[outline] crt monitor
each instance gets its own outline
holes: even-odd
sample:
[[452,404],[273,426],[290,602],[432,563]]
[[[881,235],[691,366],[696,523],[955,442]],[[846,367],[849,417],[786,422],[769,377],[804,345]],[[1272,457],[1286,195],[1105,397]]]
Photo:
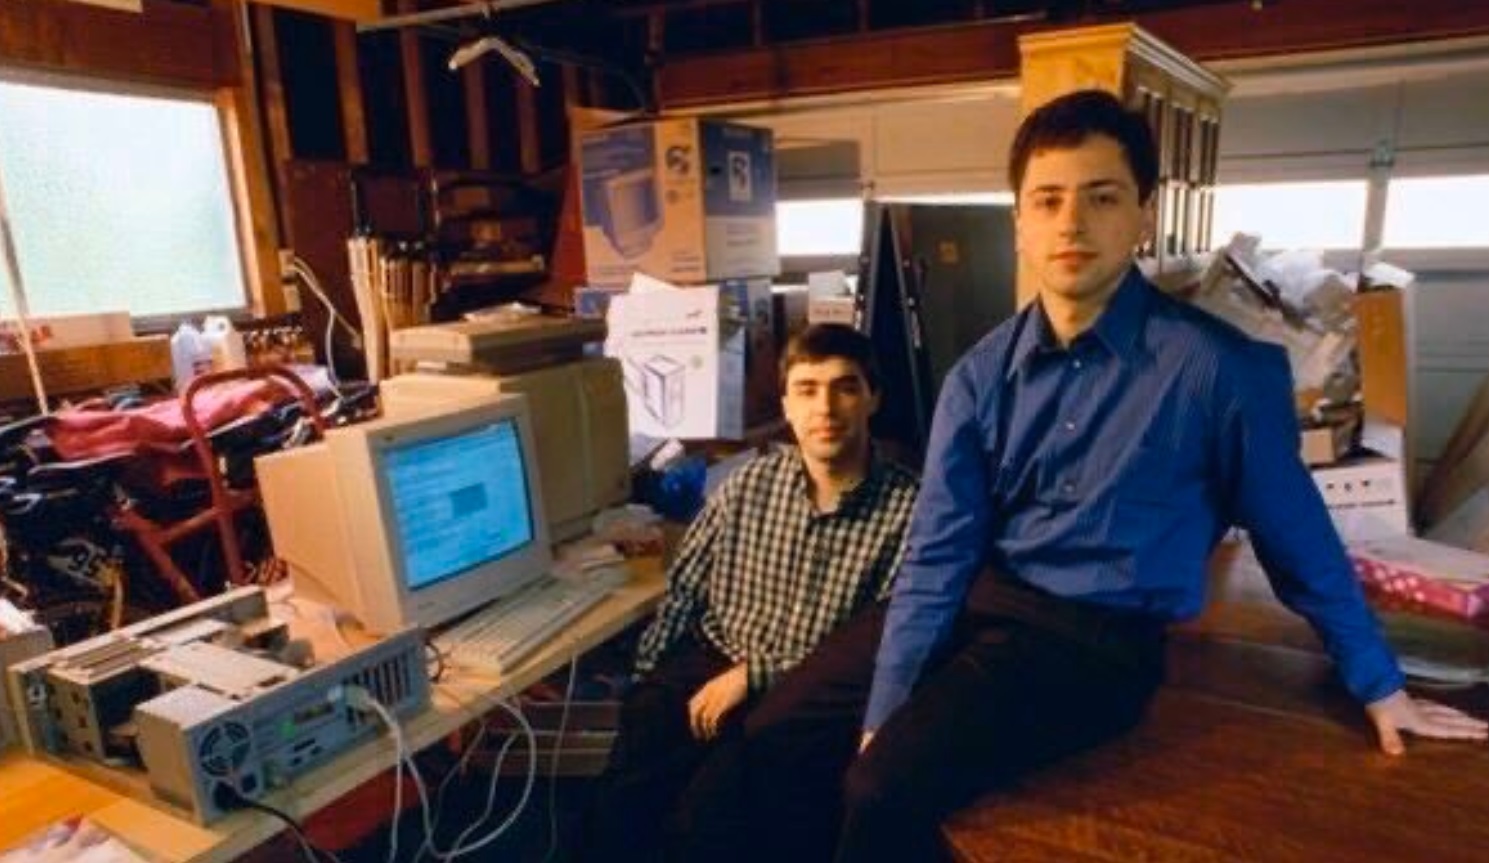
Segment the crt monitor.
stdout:
[[505,395],[328,431],[325,442],[260,458],[257,463],[259,483],[275,553],[288,564],[296,592],[348,611],[368,630],[388,633],[410,625],[437,626],[515,590],[548,572],[553,564],[526,396]]

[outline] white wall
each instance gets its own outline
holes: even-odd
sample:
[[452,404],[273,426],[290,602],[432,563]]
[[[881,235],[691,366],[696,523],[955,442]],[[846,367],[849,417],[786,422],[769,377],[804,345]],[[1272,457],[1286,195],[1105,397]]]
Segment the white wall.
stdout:
[[[1420,45],[1339,54],[1232,62],[1216,66],[1235,83],[1222,123],[1220,174],[1222,183],[1371,177],[1372,158],[1389,166],[1375,169],[1376,178],[1489,172],[1489,40],[1452,40]],[[1006,190],[1006,153],[1017,123],[1018,87],[1004,84],[822,100],[816,103],[727,112],[745,121],[775,128],[782,153],[782,196],[788,198],[855,195],[868,186],[875,195],[894,195]],[[1482,376],[1489,373],[1489,248],[1466,253],[1384,253],[1385,259],[1399,261],[1420,276],[1412,302],[1414,451],[1427,462],[1437,455]]]

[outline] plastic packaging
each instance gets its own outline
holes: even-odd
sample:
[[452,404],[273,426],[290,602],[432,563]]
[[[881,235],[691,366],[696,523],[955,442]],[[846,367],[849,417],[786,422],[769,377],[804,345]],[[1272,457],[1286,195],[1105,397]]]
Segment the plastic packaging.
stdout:
[[170,342],[172,360],[173,382],[177,392],[183,392],[191,380],[198,375],[210,371],[212,367],[211,347],[201,333],[190,322],[183,322],[172,336]]
[[246,367],[246,350],[242,334],[235,329],[230,319],[225,316],[208,316],[203,323],[203,337],[208,347],[212,371],[222,371]]

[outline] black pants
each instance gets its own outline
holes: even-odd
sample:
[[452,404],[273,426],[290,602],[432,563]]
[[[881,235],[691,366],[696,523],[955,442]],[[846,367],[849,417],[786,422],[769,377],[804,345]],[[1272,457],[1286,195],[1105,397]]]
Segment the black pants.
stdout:
[[597,782],[597,793],[577,858],[586,861],[656,861],[671,857],[665,851],[680,822],[689,820],[689,802],[696,800],[735,810],[742,773],[735,764],[743,717],[749,709],[749,700],[726,715],[713,741],[701,742],[692,735],[688,718],[688,700],[710,680],[735,664],[711,645],[689,640],[671,648],[653,672],[631,690],[622,704],[619,727],[607,769]]
[[886,721],[863,756],[855,755],[885,612],[882,606],[863,613],[832,636],[769,693],[746,719],[742,753],[737,759],[750,830],[736,832],[734,842],[717,841],[723,830],[703,831],[690,847],[690,859],[861,863],[865,861],[933,861],[946,858],[938,827],[942,819],[980,794],[1041,765],[1122,733],[1138,722],[1162,677],[1164,635],[1159,622],[1055,598],[988,574],[976,581],[950,641],[923,673],[911,699]]

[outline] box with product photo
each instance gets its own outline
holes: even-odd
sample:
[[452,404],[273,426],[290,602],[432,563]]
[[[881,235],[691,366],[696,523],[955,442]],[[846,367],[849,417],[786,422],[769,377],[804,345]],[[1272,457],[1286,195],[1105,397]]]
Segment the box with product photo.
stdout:
[[716,285],[679,288],[640,278],[637,287],[609,299],[605,354],[621,361],[625,375],[630,433],[660,438],[695,439],[740,439],[748,426],[763,419],[755,414],[778,407],[778,399],[747,393],[747,368],[774,363],[774,351],[765,356],[752,332],[772,333],[772,322],[768,317],[757,325],[755,313],[770,306],[770,285],[767,279],[738,280]]
[[768,276],[779,273],[775,220],[776,171],[772,131],[713,120],[689,118],[623,124],[584,133],[579,146],[580,182],[586,267],[589,284],[599,287],[624,287],[636,271],[675,283],[698,284],[740,277]]

